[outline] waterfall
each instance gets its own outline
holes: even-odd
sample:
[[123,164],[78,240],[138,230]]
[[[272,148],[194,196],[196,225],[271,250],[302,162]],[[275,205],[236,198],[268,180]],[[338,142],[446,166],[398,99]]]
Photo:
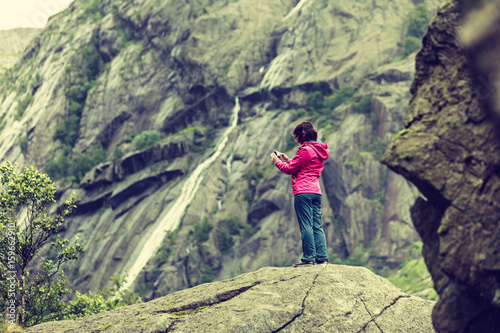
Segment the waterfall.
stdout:
[[237,125],[240,108],[239,98],[236,98],[230,126],[226,129],[223,136],[214,153],[206,160],[197,167],[186,180],[182,188],[181,193],[173,206],[167,211],[163,212],[159,215],[164,217],[156,222],[147,240],[142,248],[138,248],[132,253],[131,260],[132,263],[126,266],[128,276],[127,280],[122,289],[126,290],[133,284],[139,273],[144,267],[149,260],[157,251],[160,247],[166,235],[166,232],[174,230],[178,227],[187,207],[194,197],[204,177],[203,173],[219,156],[227,143],[229,135]]
[[300,10],[305,4],[305,3],[310,0],[301,0],[288,14],[288,15],[283,18],[282,21],[284,21],[291,17],[292,16]]

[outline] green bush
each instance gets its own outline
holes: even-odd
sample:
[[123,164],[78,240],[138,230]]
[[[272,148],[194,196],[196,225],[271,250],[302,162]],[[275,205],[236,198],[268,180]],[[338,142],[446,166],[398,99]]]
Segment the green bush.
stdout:
[[120,307],[133,304],[141,303],[142,301],[138,294],[127,290],[122,290],[122,287],[126,281],[126,277],[117,275],[113,275],[110,280],[114,284],[110,287],[103,287],[101,290],[94,294],[90,291],[86,294],[82,294],[77,291],[74,300],[70,301],[63,311],[63,319],[68,320],[72,320],[110,310]]
[[116,161],[120,159],[120,158],[124,156],[124,153],[122,149],[118,146],[117,145],[113,151],[113,160]]
[[293,120],[295,120],[306,117],[308,114],[304,109],[300,109],[296,111],[295,111],[293,116]]
[[73,177],[77,181],[75,182],[80,182],[84,175],[89,171],[95,166],[105,161],[106,159],[106,153],[104,149],[99,145],[94,145],[89,148],[86,152],[82,154],[78,154],[74,155],[71,161],[68,172],[68,176]]
[[87,3],[88,4],[84,7],[85,9],[85,13],[87,17],[91,17],[94,19],[98,20],[102,18],[104,14],[100,6],[100,1],[98,0],[92,0]]
[[83,47],[82,53],[85,64],[85,73],[87,77],[89,83],[97,78],[102,70],[104,66],[103,61],[99,52],[94,46]]
[[319,111],[323,109],[324,105],[323,101],[324,101],[323,93],[320,91],[315,91],[308,94],[307,103],[307,109],[311,111]]
[[249,237],[255,233],[259,228],[257,227],[253,227],[249,225],[244,223],[237,217],[233,217],[226,221],[227,229],[228,230],[230,235],[240,235],[242,231],[245,237]]
[[16,107],[17,114],[16,115],[16,119],[18,120],[22,118],[24,114],[25,111],[32,101],[33,99],[33,95],[30,93],[29,92],[23,99],[19,101]]
[[355,88],[349,86],[345,86],[336,91],[331,95],[326,98],[325,101],[324,105],[326,109],[327,109],[329,113],[342,104],[346,102],[351,102],[352,98],[356,91]]
[[403,57],[405,57],[421,48],[421,40],[425,33],[431,19],[429,12],[425,4],[419,4],[408,14],[409,20],[406,36],[403,42]]
[[151,130],[149,131],[145,131],[135,136],[132,142],[136,150],[143,150],[148,148],[152,146],[158,142],[161,141],[161,136],[158,132]]
[[227,254],[232,247],[234,243],[234,242],[231,235],[229,231],[226,227],[221,227],[217,230],[217,233],[218,247],[222,254]]
[[364,114],[370,114],[371,112],[372,104],[372,100],[371,96],[366,95],[365,94],[357,104],[356,102],[355,108],[356,112]]
[[201,278],[203,283],[207,283],[212,282],[215,277],[215,273],[214,269],[210,266],[209,265],[205,265],[203,269],[203,274]]
[[421,39],[420,39],[416,37],[408,36],[410,37],[406,37],[403,43],[403,54],[405,57],[414,52],[419,50],[421,47]]
[[27,152],[28,142],[28,138],[27,136],[23,136],[18,139],[18,142],[21,149],[22,154],[25,155]]
[[383,141],[379,138],[377,138],[375,142],[371,145],[371,149],[374,153],[375,158],[378,160],[380,160],[385,152],[386,146]]
[[202,243],[208,240],[209,239],[209,235],[213,227],[208,220],[208,219],[205,218],[201,223],[194,223],[194,235],[197,242],[198,243]]
[[75,154],[70,160],[64,155],[59,156],[57,159],[49,161],[45,166],[44,170],[52,179],[56,180],[68,177],[74,182],[79,183],[85,174],[97,165],[105,161],[106,159],[106,151],[99,145],[94,145],[81,154]]
[[[54,141],[59,140],[64,147],[66,152],[70,152],[74,146],[78,137],[80,121],[89,90],[95,86],[95,81],[104,67],[102,59],[97,49],[91,45],[83,48],[82,52],[83,70],[78,67],[67,67],[66,71],[72,79],[71,84],[67,89],[66,94],[68,102],[68,114],[63,120],[63,124],[57,127],[53,137]],[[81,74],[72,72],[72,71],[84,70]]]
[[58,180],[67,177],[69,165],[69,162],[66,156],[62,155],[55,159],[54,159],[48,162],[43,169],[45,173],[47,173],[51,179],[56,180]]
[[431,19],[429,12],[425,4],[418,4],[409,14],[409,20],[408,27],[407,36],[413,36],[411,37],[421,38],[425,33]]
[[347,259],[343,260],[339,258],[336,254],[333,254],[329,256],[329,261],[334,264],[339,264],[353,266],[361,266],[365,267],[368,262],[368,257],[365,250],[361,246],[357,246]]
[[425,299],[432,300],[437,300],[438,296],[433,286],[432,279],[425,264],[424,260],[422,257],[418,259],[411,259],[403,263],[395,274],[387,276],[387,279],[392,283],[403,290],[405,293],[410,294],[417,295]]
[[255,167],[248,171],[241,177],[248,181],[257,181],[257,182],[264,178],[265,174],[265,172],[257,169]]

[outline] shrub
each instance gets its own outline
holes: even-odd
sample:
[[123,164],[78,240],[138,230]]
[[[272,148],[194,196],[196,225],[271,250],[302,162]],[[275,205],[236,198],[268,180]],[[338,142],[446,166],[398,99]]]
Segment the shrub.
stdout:
[[425,34],[426,30],[431,18],[428,10],[426,4],[418,4],[409,14],[409,20],[408,27],[407,36],[413,36],[411,37],[421,38]]
[[98,0],[92,0],[87,3],[87,5],[83,8],[85,8],[85,12],[89,18],[90,17],[91,17],[97,20],[102,18],[103,16],[103,12],[101,8],[100,7],[100,1]]
[[16,119],[18,120],[22,118],[26,109],[32,101],[33,99],[33,95],[30,93],[23,98],[23,99],[19,101],[16,107],[17,114],[16,115]]
[[[85,64],[85,73],[88,79],[88,83],[95,80],[98,77],[104,66],[103,61],[99,52],[94,46],[83,47],[82,53]],[[86,89],[89,89],[91,85]],[[96,0],[95,1],[99,2]]]
[[82,294],[77,291],[74,300],[70,301],[63,311],[63,319],[68,320],[72,320],[110,310],[120,307],[133,304],[141,303],[142,301],[138,294],[127,290],[121,289],[126,281],[126,276],[114,275],[109,280],[114,284],[110,287],[103,287],[101,290],[94,294],[90,291],[86,294]]
[[231,236],[232,235],[240,235],[242,230],[243,231],[243,236],[248,237],[254,234],[259,228],[257,227],[253,227],[249,225],[244,223],[237,217],[233,217],[226,221],[227,228]]
[[265,172],[257,169],[255,167],[248,171],[241,177],[248,181],[252,181],[252,180],[257,182],[264,178],[265,174]]
[[303,109],[300,109],[294,112],[293,120],[296,120],[307,116],[308,113]]
[[379,161],[382,157],[384,153],[386,148],[386,144],[379,138],[377,138],[375,142],[371,145],[371,148],[374,153],[375,158]]
[[118,146],[117,145],[113,151],[113,160],[116,161],[120,159],[120,158],[124,156],[124,153],[122,149]]
[[213,281],[213,280],[215,277],[215,273],[214,269],[210,266],[209,265],[205,265],[203,269],[203,274],[201,278],[203,283],[207,283]]
[[[95,86],[95,81],[99,75],[103,68],[103,61],[100,54],[94,46],[88,46],[83,48],[82,53],[83,68],[77,67],[67,67],[66,71],[70,79],[71,85],[67,88],[66,95],[68,102],[68,114],[64,119],[62,125],[57,127],[53,137],[54,141],[59,140],[64,147],[66,152],[70,152],[74,146],[78,137],[81,116],[83,111],[89,90]],[[71,73],[78,68],[82,71],[81,73]],[[93,0],[92,3],[97,2]]]
[[152,146],[158,142],[161,141],[161,137],[159,133],[155,131],[151,130],[152,131],[145,131],[135,136],[132,142],[136,150],[143,150],[148,148]]
[[431,18],[429,13],[425,4],[420,4],[415,7],[416,8],[408,13],[409,21],[406,36],[403,42],[403,58],[414,52],[420,49],[421,45],[421,40],[426,31],[429,24]]
[[76,182],[80,182],[84,175],[89,171],[95,166],[105,161],[106,159],[106,153],[104,149],[99,145],[94,145],[89,148],[86,152],[82,154],[78,154],[74,155],[69,166],[68,172],[68,176],[73,177]]
[[28,142],[28,138],[27,136],[23,136],[18,139],[18,142],[21,149],[22,154],[25,155],[27,152]]
[[372,100],[371,96],[365,95],[364,95],[361,99],[355,106],[355,108],[356,112],[364,114],[370,114],[371,112],[372,104]]
[[409,36],[410,37],[406,37],[403,43],[403,50],[404,48],[403,54],[405,57],[421,48],[421,41],[420,39],[415,37]]
[[106,151],[99,145],[94,145],[81,154],[75,154],[70,160],[64,155],[59,156],[57,159],[49,161],[45,166],[44,170],[52,179],[57,180],[68,177],[73,181],[79,183],[85,174],[97,165],[105,161],[106,159]]
[[336,91],[331,95],[326,98],[324,103],[325,107],[328,111],[332,111],[333,110],[337,107],[344,103],[352,100],[352,96],[354,95],[356,91],[355,88],[349,86],[345,86]]
[[315,91],[308,94],[307,103],[307,109],[313,111],[320,111],[324,106],[324,102],[323,104],[324,99],[323,95],[321,91]]
[[208,220],[208,219],[205,218],[202,223],[194,223],[194,236],[198,243],[202,243],[208,240],[210,232],[213,228],[213,227]]
[[217,233],[218,247],[222,254],[227,254],[232,247],[234,243],[234,242],[231,235],[229,231],[226,227],[221,227],[217,230]]
[[55,159],[54,159],[48,162],[43,169],[45,173],[47,173],[51,179],[58,180],[66,177],[68,173],[69,163],[69,162],[66,156],[62,155]]

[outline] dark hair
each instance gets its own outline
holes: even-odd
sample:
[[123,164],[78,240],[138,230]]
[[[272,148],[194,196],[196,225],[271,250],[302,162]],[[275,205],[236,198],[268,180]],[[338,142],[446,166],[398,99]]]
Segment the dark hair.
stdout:
[[303,121],[297,125],[293,131],[292,134],[298,141],[301,144],[307,141],[316,141],[317,139],[317,131],[314,129],[312,124],[308,121]]

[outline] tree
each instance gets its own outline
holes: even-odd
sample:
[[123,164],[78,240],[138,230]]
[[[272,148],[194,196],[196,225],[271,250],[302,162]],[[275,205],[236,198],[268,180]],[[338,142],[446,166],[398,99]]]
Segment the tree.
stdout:
[[[76,199],[74,193],[58,214],[48,215],[48,207],[55,202],[55,186],[47,175],[30,167],[17,174],[17,165],[8,162],[0,166],[0,187],[2,191],[0,197],[0,290],[1,298],[7,302],[0,305],[0,312],[8,314],[9,323],[17,322],[24,326],[31,326],[43,322],[62,318],[64,309],[66,305],[60,300],[61,296],[71,291],[66,287],[67,281],[61,266],[69,261],[78,259],[78,255],[84,251],[83,244],[78,242],[78,237],[70,247],[69,240],[59,240],[59,232],[74,209]],[[42,255],[39,250],[50,241],[50,252]]]

